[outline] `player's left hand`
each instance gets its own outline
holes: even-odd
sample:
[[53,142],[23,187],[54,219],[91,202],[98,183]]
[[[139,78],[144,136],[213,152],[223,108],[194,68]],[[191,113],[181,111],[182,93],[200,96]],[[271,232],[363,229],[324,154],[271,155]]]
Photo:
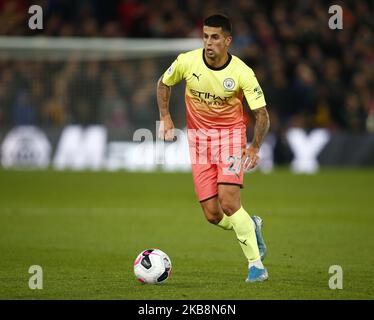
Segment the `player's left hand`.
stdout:
[[252,146],[248,147],[250,148],[244,148],[242,151],[242,161],[244,169],[244,170],[248,170],[252,169],[256,167],[258,163],[260,158],[259,155],[259,148],[256,148]]

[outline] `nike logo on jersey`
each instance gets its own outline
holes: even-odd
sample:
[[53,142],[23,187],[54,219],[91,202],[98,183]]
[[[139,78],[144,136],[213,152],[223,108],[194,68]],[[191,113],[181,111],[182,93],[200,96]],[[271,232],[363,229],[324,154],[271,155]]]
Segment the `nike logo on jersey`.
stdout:
[[199,82],[199,77],[203,74],[196,75],[194,72],[193,74],[194,78],[195,76]]

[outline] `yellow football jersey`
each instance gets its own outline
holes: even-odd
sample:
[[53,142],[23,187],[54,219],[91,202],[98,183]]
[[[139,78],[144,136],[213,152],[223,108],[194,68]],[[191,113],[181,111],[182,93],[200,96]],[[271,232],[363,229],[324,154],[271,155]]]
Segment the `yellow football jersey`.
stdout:
[[178,83],[182,80],[186,81],[185,99],[187,111],[187,127],[197,129],[239,128],[244,126],[244,112],[242,102],[244,95],[251,109],[257,109],[266,105],[264,95],[252,69],[236,56],[230,54],[227,63],[220,68],[216,68],[209,66],[204,57],[204,49],[202,48],[185,53],[180,54],[163,75],[163,83],[168,86],[172,86]]

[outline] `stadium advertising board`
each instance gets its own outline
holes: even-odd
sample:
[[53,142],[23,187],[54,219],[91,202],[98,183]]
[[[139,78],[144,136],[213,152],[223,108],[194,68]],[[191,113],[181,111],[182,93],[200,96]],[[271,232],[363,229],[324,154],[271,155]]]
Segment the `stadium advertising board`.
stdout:
[[[110,129],[100,125],[96,125],[85,127],[78,125],[70,125],[57,132],[33,126],[19,126],[0,134],[0,147],[1,167],[7,169],[43,169],[52,168],[58,170],[101,170],[114,171],[118,170],[137,171],[151,171],[160,170],[170,172],[181,172],[190,171],[191,163],[188,148],[186,129],[176,131],[177,138],[175,142],[165,142],[155,139],[151,131],[147,129],[140,129],[135,131],[132,141],[113,138]],[[290,159],[286,163],[292,172],[299,173],[316,173],[321,166],[374,166],[374,134],[331,133],[325,129],[315,129],[309,132],[299,128],[289,128],[285,134],[285,146],[290,154]],[[269,174],[277,164],[276,149],[280,139],[269,133],[261,148],[261,159],[257,170]]]

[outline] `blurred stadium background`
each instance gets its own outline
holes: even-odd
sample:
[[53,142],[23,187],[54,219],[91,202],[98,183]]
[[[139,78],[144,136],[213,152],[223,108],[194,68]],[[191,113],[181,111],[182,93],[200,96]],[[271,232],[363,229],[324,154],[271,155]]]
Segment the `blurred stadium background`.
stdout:
[[[14,127],[26,125],[36,126],[46,133],[54,151],[63,128],[69,125],[104,125],[108,130],[108,141],[131,141],[134,131],[142,127],[155,131],[155,121],[158,117],[155,86],[157,80],[179,53],[200,46],[201,29],[203,17],[218,10],[232,17],[234,30],[234,45],[232,51],[253,67],[264,90],[271,115],[272,157],[276,164],[288,164],[293,158],[286,135],[289,127],[303,128],[309,132],[314,128],[326,128],[331,135],[330,144],[319,156],[323,164],[342,165],[374,165],[374,144],[371,134],[374,130],[374,60],[373,5],[371,1],[342,1],[344,30],[330,30],[328,26],[330,3],[323,1],[287,1],[258,3],[254,1],[161,1],[85,1],[53,0],[49,1],[1,0],[0,5],[1,18],[0,35],[0,142]],[[183,85],[179,85],[172,95],[171,110],[178,128],[185,128]],[[28,26],[28,8],[35,3],[43,8],[43,30],[31,30]],[[3,150],[3,164],[32,165],[32,147],[26,154],[4,161],[4,153],[18,153],[10,147],[12,151]]]
[[[107,298],[124,296],[109,273],[102,287],[106,294],[81,289],[92,284],[85,282],[84,269],[92,277],[98,276],[92,266],[110,268],[114,265],[101,259],[100,253],[118,263],[125,263],[121,251],[129,260],[147,246],[159,245],[189,271],[182,280],[194,278],[201,262],[207,267],[211,258],[190,253],[191,267],[165,237],[182,231],[186,240],[200,227],[219,242],[220,236],[203,224],[189,175],[127,174],[126,171],[156,171],[160,166],[153,163],[152,144],[136,149],[132,140],[136,130],[143,127],[155,133],[158,114],[156,99],[156,82],[179,53],[201,46],[202,21],[207,15],[218,12],[227,14],[233,21],[234,41],[232,51],[254,69],[265,94],[271,118],[271,128],[263,152],[262,172],[276,171],[265,179],[257,173],[253,174],[254,186],[243,198],[264,216],[273,218],[267,236],[274,249],[269,261],[275,278],[292,267],[290,254],[305,260],[297,268],[327,274],[328,264],[340,261],[354,276],[360,274],[359,287],[348,285],[344,295],[335,294],[333,298],[374,298],[372,287],[366,285],[373,262],[373,219],[370,197],[374,160],[374,7],[373,1],[318,1],[188,0],[184,1],[96,0],[0,0],[0,103],[1,211],[3,265],[0,271],[4,285],[0,297],[35,297],[17,280],[12,282],[35,255],[53,270],[55,261],[62,263],[68,282],[74,280],[74,263],[78,263],[82,277],[79,291],[67,286],[48,293],[44,297]],[[331,297],[324,279],[311,277],[307,284],[314,288],[308,292],[303,291],[304,275],[299,271],[294,288],[288,279],[273,282],[273,296],[262,290],[258,298],[280,298],[279,292],[290,298],[311,297]],[[185,289],[186,295],[174,292],[176,298],[212,297],[221,298],[257,298],[244,288],[232,288],[223,282],[222,295],[214,295],[209,288],[195,295],[192,289]],[[183,83],[172,89],[171,111],[176,127],[183,129],[185,124],[184,88]],[[116,178],[111,175],[80,173],[35,172],[6,170],[13,168],[51,168],[59,169],[126,169]],[[167,159],[182,160],[161,167],[168,171],[188,171],[183,147],[168,145]],[[149,239],[138,239],[136,229],[147,222],[148,211],[166,224],[155,230],[151,228]],[[328,29],[329,5],[339,4],[343,10],[343,30]],[[30,5],[40,5],[43,10],[43,29],[31,30],[28,25]],[[327,173],[308,178],[292,176],[288,169],[297,153],[300,165],[290,167],[298,172],[315,173],[318,169],[316,158]],[[167,291],[162,295],[153,288],[146,294],[131,284],[133,298],[170,298]],[[205,275],[205,279],[213,281],[230,266],[222,259],[222,268]],[[202,244],[209,248],[210,241],[208,237],[184,246],[198,251]],[[174,212],[180,205],[184,204],[185,218],[180,216],[174,221]],[[249,139],[253,128],[252,114],[248,111]],[[121,234],[133,235],[126,239],[128,248],[123,250]],[[112,208],[129,208],[127,218]],[[30,211],[44,223],[42,228],[30,217]],[[363,252],[365,260],[355,249],[363,243],[367,244]],[[61,258],[65,250],[76,250],[75,255]],[[37,243],[29,254],[27,238]],[[284,223],[286,217],[292,218],[294,230]],[[70,233],[63,236],[57,224],[63,225]],[[314,226],[321,229],[322,236],[313,235]],[[323,257],[319,256],[318,244],[325,247]],[[121,276],[121,269],[116,265],[115,279]],[[93,264],[79,260],[79,256],[85,256]],[[99,250],[88,258],[92,246]],[[95,230],[108,236],[96,238]],[[80,207],[74,219],[70,211]],[[201,289],[204,285],[195,279],[195,285]],[[58,285],[58,280],[50,278],[50,284]],[[53,216],[59,209],[66,215]],[[349,171],[334,168],[350,166]],[[353,232],[355,244],[348,241]],[[297,229],[294,242],[290,236]],[[239,251],[233,242],[232,252]],[[230,278],[231,286],[238,279]],[[287,167],[277,172],[277,166]],[[356,266],[363,259],[365,264]],[[175,183],[175,189],[168,184]]]

